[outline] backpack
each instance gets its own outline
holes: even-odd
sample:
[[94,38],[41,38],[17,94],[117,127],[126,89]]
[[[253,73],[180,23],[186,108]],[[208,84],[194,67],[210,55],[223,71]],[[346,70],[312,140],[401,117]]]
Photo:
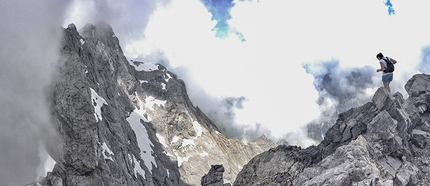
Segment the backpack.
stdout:
[[383,72],[386,73],[393,72],[395,69],[393,64],[389,58],[387,57],[383,59],[386,63],[386,67]]

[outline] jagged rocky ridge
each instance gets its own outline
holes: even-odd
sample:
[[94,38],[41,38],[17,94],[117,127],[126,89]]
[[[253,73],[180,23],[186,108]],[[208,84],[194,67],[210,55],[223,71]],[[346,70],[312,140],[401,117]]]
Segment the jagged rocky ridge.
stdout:
[[430,185],[430,152],[429,148],[430,140],[430,75],[417,74],[410,79],[404,87],[409,95],[406,101],[400,93],[392,95],[382,88],[378,89],[371,101],[360,107],[351,109],[339,115],[335,124],[327,131],[325,139],[317,146],[312,146],[305,149],[294,146],[281,145],[255,157],[246,165],[238,175],[233,185],[241,186],[246,185],[310,185],[314,186],[325,185],[360,185],[364,186],[371,185],[401,186],[410,185]]
[[226,138],[198,107],[193,106],[187,95],[185,84],[163,66],[154,62],[140,62],[127,60],[112,29],[108,24],[101,22],[94,25],[88,24],[79,32],[73,24],[64,29],[64,37],[58,69],[51,91],[52,119],[59,134],[58,138],[47,141],[47,150],[56,163],[54,169],[46,177],[31,185],[58,186],[67,185],[200,185],[202,176],[215,164],[222,164],[225,170],[222,182],[232,183],[240,169],[254,156],[276,146],[272,141],[263,136],[257,141],[246,144],[240,141]]

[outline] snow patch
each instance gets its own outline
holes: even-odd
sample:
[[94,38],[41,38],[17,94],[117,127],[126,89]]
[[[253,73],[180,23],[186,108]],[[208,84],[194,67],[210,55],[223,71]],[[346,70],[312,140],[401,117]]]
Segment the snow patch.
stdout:
[[196,146],[195,142],[194,141],[195,138],[191,139],[183,139],[182,144],[180,148],[188,146],[188,145],[192,146]]
[[165,141],[165,138],[159,134],[157,132],[156,136],[161,144],[166,148],[168,147],[168,146]]
[[177,154],[176,150],[173,151],[175,155],[177,158],[178,163],[178,167],[180,167],[184,162],[188,162],[189,158],[193,157],[192,156],[182,157],[180,157],[178,153]]
[[180,138],[178,136],[174,136],[172,140],[172,143],[174,143],[178,142]]
[[139,111],[141,110],[135,109],[126,120],[128,121],[136,135],[136,140],[137,140],[140,151],[141,158],[144,162],[147,168],[152,171],[152,165],[158,166],[157,165],[154,156],[152,156],[153,151],[152,150],[152,146],[154,146],[150,140],[149,137],[148,133],[145,127],[141,122],[147,120],[141,113],[143,112]]
[[180,148],[190,145],[191,146],[196,146],[195,142],[193,141],[195,140],[202,135],[203,131],[203,130],[200,123],[196,121],[193,121],[193,127],[196,132],[196,136],[191,139],[183,139],[183,140],[182,144]]
[[164,79],[166,80],[164,81],[169,82],[170,79],[172,79],[172,76],[168,73],[166,73],[167,78]]
[[140,80],[138,81],[142,84],[145,83],[149,83],[149,81],[145,80]]
[[164,104],[168,101],[162,101],[155,98],[151,96],[148,96],[145,100],[145,104],[146,108],[151,109],[149,110],[154,110],[153,107],[154,105],[158,105],[159,107],[164,106],[166,105]]
[[152,119],[149,115],[148,117],[148,121],[152,121]]
[[132,112],[135,112],[142,116],[143,121],[148,122],[149,122],[149,120],[143,116],[146,114],[146,110],[144,109],[145,105],[143,101],[138,97],[137,92],[135,92],[135,95],[138,101],[138,103],[139,109],[136,109]]
[[140,62],[135,62],[138,63],[137,65],[132,61],[129,62],[130,65],[135,67],[136,71],[146,71],[150,72],[151,71],[158,70],[158,66],[160,65],[156,64]]
[[[182,143],[180,147],[178,148],[182,148],[182,152],[187,150],[183,147],[187,147],[187,146],[191,147],[195,147],[197,146],[195,142],[195,140],[203,134],[203,130],[200,123],[197,121],[193,121],[193,127],[196,132],[196,136],[191,139],[182,139]],[[173,152],[177,159],[178,163],[178,167],[180,167],[183,163],[188,161],[191,156],[184,157],[180,157],[177,151],[175,150],[173,150]],[[171,143],[175,143],[179,141],[181,139],[177,136],[174,136]],[[210,155],[205,151],[203,152],[196,155],[203,157]]]
[[84,46],[85,42],[82,38],[79,40],[82,46],[83,44]]
[[164,90],[168,90],[166,88],[166,84],[165,83],[161,83],[163,91]]
[[36,180],[38,180],[40,178],[45,177],[47,176],[47,172],[51,172],[53,169],[56,163],[54,159],[49,155],[45,148],[45,147],[41,141],[39,144],[38,151],[38,155],[40,159],[40,163],[37,169],[37,176]]
[[146,174],[145,170],[142,169],[139,162],[135,157],[136,156],[132,155],[128,154],[129,158],[130,161],[133,162],[134,166],[134,173],[137,178],[137,174],[141,175],[144,179],[146,179],[145,172]]
[[174,157],[176,157],[172,154],[168,153],[164,151],[164,152],[167,156]]
[[101,110],[101,108],[105,103],[107,106],[107,102],[100,96],[91,88],[90,87],[91,92],[91,96],[92,104],[94,107],[95,112],[94,115],[96,119],[97,123],[98,122],[102,120]]
[[208,152],[205,151],[197,155],[200,155],[202,157],[208,156],[209,155]]
[[193,121],[193,127],[197,134],[197,137],[200,137],[201,136],[203,131],[200,123],[196,121]]
[[110,160],[114,162],[113,158],[111,156],[115,155],[114,154],[110,149],[105,142],[103,142],[102,149],[102,154],[104,158]]

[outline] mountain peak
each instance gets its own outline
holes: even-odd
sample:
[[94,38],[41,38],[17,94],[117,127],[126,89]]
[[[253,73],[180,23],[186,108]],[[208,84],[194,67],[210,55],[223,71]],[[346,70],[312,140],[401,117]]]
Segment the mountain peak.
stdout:
[[122,50],[120,46],[119,40],[116,36],[114,32],[112,27],[108,23],[100,21],[95,24],[86,24],[79,32],[82,36],[82,37],[90,39],[96,39],[101,42],[110,47],[122,53]]
[[264,134],[263,134],[255,140],[257,141],[255,142],[260,142],[273,141],[271,140]]
[[98,37],[107,35],[109,36],[113,36],[115,35],[113,30],[111,26],[108,23],[100,21],[95,24],[86,24],[80,31],[81,35],[84,37]]
[[[111,26],[103,21],[95,24],[88,24],[78,32],[72,23],[64,31],[63,43],[60,49],[61,55],[57,76],[50,90],[50,99],[53,122],[61,140],[53,139],[49,142],[55,144],[47,148],[55,164],[54,169],[36,185],[169,185],[200,185],[203,174],[213,166],[223,164],[224,174],[222,180],[229,183],[233,182],[241,167],[254,156],[273,147],[274,143],[264,144],[268,140],[264,139],[258,143],[246,143],[232,139],[227,139],[201,110],[194,106],[188,96],[184,82],[162,65],[152,62],[129,61],[122,52],[118,40]],[[222,169],[214,169],[215,172]]]

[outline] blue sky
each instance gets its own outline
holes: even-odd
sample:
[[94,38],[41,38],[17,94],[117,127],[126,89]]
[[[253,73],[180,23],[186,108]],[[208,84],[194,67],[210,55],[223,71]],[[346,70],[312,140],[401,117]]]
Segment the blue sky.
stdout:
[[[375,72],[379,65],[375,56],[379,51],[399,61],[391,89],[400,92],[406,97],[403,86],[412,75],[424,69],[423,64],[428,64],[428,48],[430,44],[430,27],[425,24],[430,14],[426,9],[430,3],[424,0],[404,1],[395,0],[387,1],[364,0],[360,1],[326,0],[289,1],[285,0],[209,1],[192,0],[184,1],[143,1],[139,3],[129,0],[119,3],[111,2],[103,6],[97,6],[98,1],[82,1],[76,0],[63,24],[75,23],[79,29],[89,22],[103,20],[111,24],[120,40],[124,52],[128,59],[162,63],[186,82],[190,98],[220,126],[237,138],[252,140],[264,133],[274,139],[285,138],[292,144],[305,145],[313,144],[312,140],[306,138],[305,126],[309,123],[324,123],[330,125],[328,117],[348,108],[370,100],[377,88],[382,86],[381,75]],[[225,100],[229,100],[240,106],[226,106]]]
[[385,6],[387,6],[388,10],[388,15],[394,15],[395,13],[395,11],[392,4],[390,0],[388,0],[385,2]]
[[210,13],[212,14],[212,19],[216,21],[218,21],[217,22],[214,28],[216,32],[216,36],[219,37],[224,37],[228,35],[230,31],[230,28],[228,22],[231,18],[230,11],[233,6],[234,6],[234,2],[231,0],[202,0],[202,2]]

